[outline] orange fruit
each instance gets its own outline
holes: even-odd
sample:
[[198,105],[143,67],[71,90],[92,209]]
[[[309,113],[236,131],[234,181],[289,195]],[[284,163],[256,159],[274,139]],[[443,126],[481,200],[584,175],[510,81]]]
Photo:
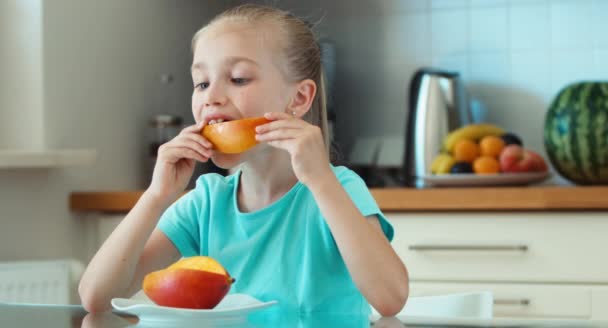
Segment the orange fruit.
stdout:
[[456,161],[462,161],[471,163],[479,156],[480,152],[479,146],[474,141],[467,139],[459,140],[455,145],[453,152],[453,156]]
[[478,158],[473,162],[473,171],[478,174],[494,174],[500,172],[500,166],[499,162],[495,157],[489,156],[482,156]]
[[494,136],[487,136],[482,138],[479,144],[480,148],[480,152],[482,156],[489,156],[497,158],[500,154],[505,146],[505,142],[500,137]]
[[218,123],[211,125],[207,125],[202,129],[201,134],[213,144],[215,149],[222,153],[231,154],[241,153],[256,145],[257,144],[255,128],[259,125],[270,122],[269,120],[263,117],[258,117],[256,118],[250,118]]

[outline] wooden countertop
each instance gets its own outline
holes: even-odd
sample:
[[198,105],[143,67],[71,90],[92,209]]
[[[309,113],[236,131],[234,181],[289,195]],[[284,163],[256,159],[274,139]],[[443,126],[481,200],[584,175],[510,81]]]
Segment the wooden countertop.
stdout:
[[[472,188],[435,188],[423,189],[401,188],[371,189],[372,194],[382,210],[387,212],[406,211],[550,211],[608,211],[608,186],[579,186],[575,187],[555,186],[541,186],[539,187],[494,187]],[[127,213],[141,196],[142,191],[111,191],[107,192],[71,192],[69,202],[70,210],[84,212]]]

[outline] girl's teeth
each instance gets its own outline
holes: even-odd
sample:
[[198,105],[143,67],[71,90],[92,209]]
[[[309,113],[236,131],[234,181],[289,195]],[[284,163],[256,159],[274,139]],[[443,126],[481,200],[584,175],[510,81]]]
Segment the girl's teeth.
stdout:
[[217,118],[219,119],[215,119],[209,120],[207,124],[210,125],[218,123],[226,122],[225,121],[223,118]]

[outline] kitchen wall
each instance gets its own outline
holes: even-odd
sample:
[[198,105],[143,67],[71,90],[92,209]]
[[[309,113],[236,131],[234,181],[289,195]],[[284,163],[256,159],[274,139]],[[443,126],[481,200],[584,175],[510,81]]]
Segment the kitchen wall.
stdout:
[[348,154],[356,137],[403,135],[406,116],[407,87],[414,71],[421,66],[434,66],[461,72],[469,92],[488,106],[487,121],[499,124],[521,135],[528,147],[543,152],[542,130],[546,110],[551,100],[562,87],[571,82],[589,79],[608,79],[608,38],[604,35],[608,28],[608,1],[598,0],[387,0],[381,1],[347,0],[322,2],[322,12],[315,3],[306,9],[296,1],[275,1],[280,7],[296,9],[317,21],[320,34],[336,41],[338,52],[336,97],[337,109],[336,135],[344,154]]
[[[0,117],[0,149],[12,148],[29,149],[42,149],[43,131],[43,117],[39,114],[42,107],[43,97],[42,78],[42,0],[36,0],[20,1],[0,1],[0,53],[2,73],[0,77],[0,107],[2,113]],[[29,130],[28,137],[24,138],[21,132],[22,126],[27,123]]]
[[[84,148],[98,150],[98,159],[93,166],[84,167],[47,169],[0,169],[0,261],[73,257],[85,261],[94,242],[96,222],[70,212],[68,208],[69,192],[77,190],[127,190],[140,189],[147,178],[144,174],[146,122],[152,114],[162,111],[182,115],[191,123],[190,104],[191,86],[189,68],[191,63],[190,40],[196,30],[228,4],[222,1],[108,0],[100,1],[56,0],[9,0],[0,5],[2,56],[0,63],[0,126],[2,131],[0,149]],[[160,73],[172,72],[175,77],[173,89],[169,94],[168,108],[159,108]]]

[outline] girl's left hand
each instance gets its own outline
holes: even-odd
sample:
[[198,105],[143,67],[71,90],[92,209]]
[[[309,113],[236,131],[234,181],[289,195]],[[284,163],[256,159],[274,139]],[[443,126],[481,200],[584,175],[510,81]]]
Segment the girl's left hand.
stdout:
[[256,127],[256,140],[287,151],[290,155],[292,164],[296,177],[304,184],[310,188],[315,179],[323,179],[329,174],[333,174],[330,167],[327,151],[322,133],[320,128],[305,121],[282,112],[271,112],[263,115],[272,122]]

